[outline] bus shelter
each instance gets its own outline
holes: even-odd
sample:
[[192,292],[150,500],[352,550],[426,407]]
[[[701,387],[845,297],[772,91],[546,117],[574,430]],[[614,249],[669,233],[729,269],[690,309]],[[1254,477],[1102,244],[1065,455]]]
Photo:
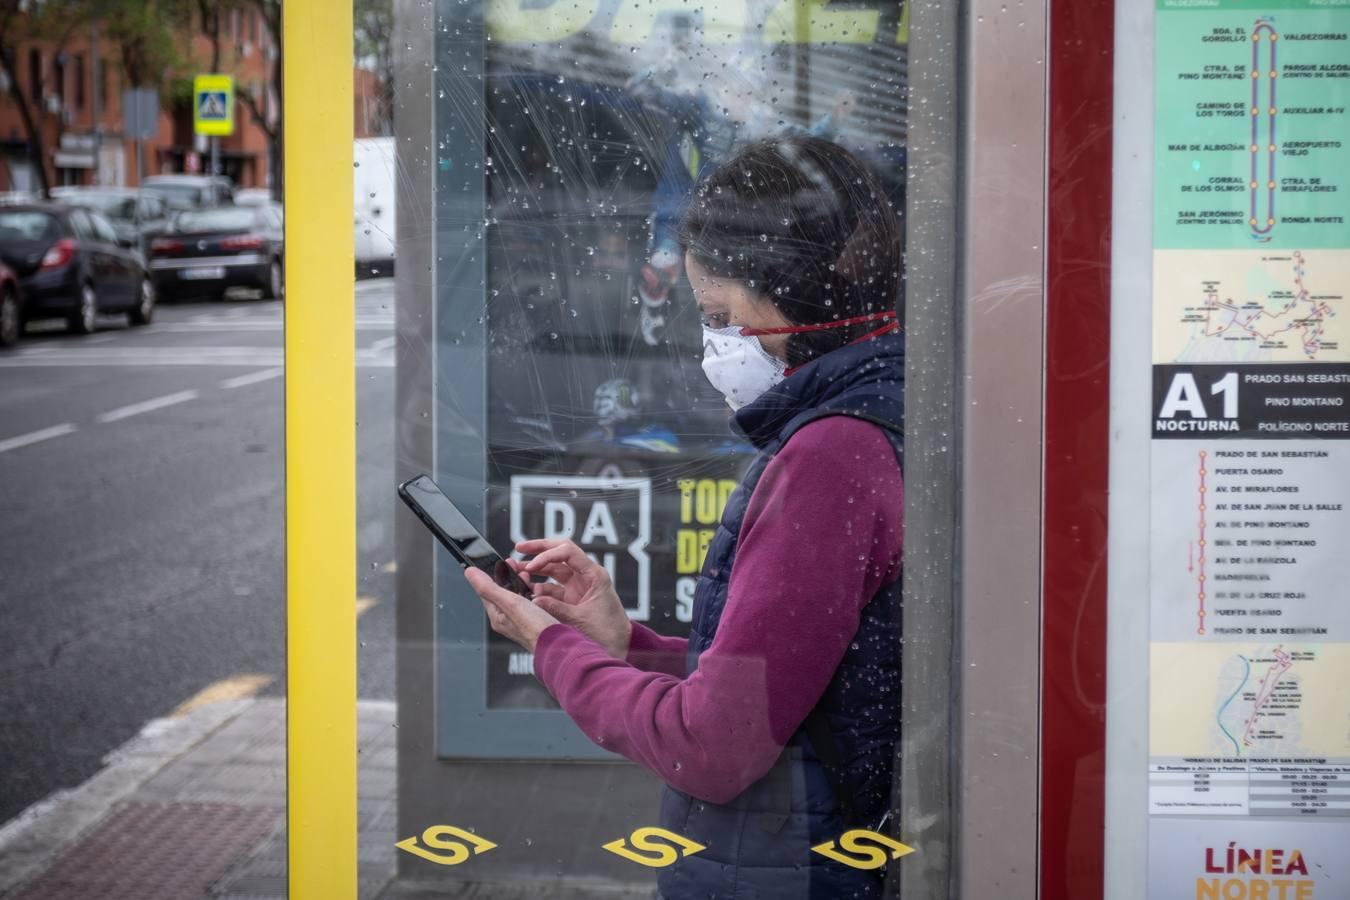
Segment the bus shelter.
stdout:
[[[658,870],[692,849],[656,826],[658,778],[583,734],[536,677],[532,655],[492,632],[458,568],[407,509],[396,512],[396,633],[385,645],[364,647],[333,600],[358,591],[357,545],[393,503],[395,483],[426,472],[497,548],[536,537],[570,538],[608,571],[631,620],[670,638],[689,634],[699,570],[729,496],[756,451],[726,428],[727,408],[700,371],[701,332],[677,236],[689,192],[748,140],[806,134],[842,144],[867,165],[904,225],[905,408],[902,717],[892,796],[894,839],[863,835],[836,857],[857,868],[886,861],[890,897],[1335,898],[1349,892],[1350,708],[1346,704],[1346,384],[1344,294],[1350,282],[1350,229],[1345,220],[1349,9],[1313,0],[1126,3],[609,0],[395,0],[396,395],[357,418],[352,307],[329,301],[349,291],[350,141],[351,10],[297,0],[286,5],[287,423],[290,879],[293,897],[355,897],[360,874],[355,716],[358,665],[392,665],[396,673],[398,882],[423,897],[490,884],[579,896],[648,896]],[[395,477],[358,508],[358,434],[392,427]]]

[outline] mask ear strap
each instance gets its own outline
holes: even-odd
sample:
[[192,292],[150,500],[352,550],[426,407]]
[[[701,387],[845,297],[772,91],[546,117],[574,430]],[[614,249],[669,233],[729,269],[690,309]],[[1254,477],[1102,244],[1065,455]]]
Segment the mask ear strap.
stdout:
[[[902,329],[898,322],[892,321],[849,342],[850,345],[863,342],[869,339],[882,336],[888,334],[900,332]],[[808,363],[803,363],[800,365],[792,367],[785,370],[785,375],[789,377]]]
[[[896,319],[896,312],[892,310],[864,315],[836,321],[806,325],[769,328],[754,328],[742,327],[740,333],[748,336],[805,333],[833,329],[866,322]],[[880,330],[868,336],[886,332]],[[894,326],[893,322],[885,328],[890,328]]]
[[901,330],[899,323],[893,321],[861,336],[850,343],[858,343],[876,337],[897,332]]

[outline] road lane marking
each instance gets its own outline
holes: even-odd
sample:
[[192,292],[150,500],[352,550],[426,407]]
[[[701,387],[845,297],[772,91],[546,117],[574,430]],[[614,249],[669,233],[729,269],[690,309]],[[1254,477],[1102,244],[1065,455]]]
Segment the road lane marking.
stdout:
[[[189,322],[168,323],[137,332],[138,334],[225,332],[282,332],[284,323],[280,317],[275,318],[244,318]],[[359,330],[393,329],[396,323],[392,317],[358,317],[355,322],[355,327]]]
[[378,603],[378,600],[370,597],[358,597],[356,601],[356,615],[358,618],[372,607]]
[[217,702],[244,699],[253,696],[275,680],[274,676],[246,673],[218,681],[208,686],[181,704],[171,714],[167,718],[181,718],[196,709]]
[[26,446],[71,433],[77,430],[75,425],[68,423],[55,426],[0,441],[0,453]]
[[[249,364],[253,360],[271,360],[270,365],[280,364],[283,352],[282,347],[250,346],[129,346],[124,345],[55,348],[39,356],[26,357],[0,356],[0,365],[11,366],[65,364],[76,365],[83,363],[100,364],[131,364],[150,365],[170,363],[181,364],[181,360],[192,360]],[[262,362],[253,367],[267,366],[269,362]]]
[[225,389],[233,389],[269,380],[281,376],[284,372],[284,367],[275,367],[223,380],[219,385]]
[[395,337],[390,336],[378,340],[370,344],[369,351],[374,352],[379,352],[393,347],[396,341]]
[[153,326],[151,330],[142,330],[139,334],[188,333],[201,333],[209,331],[238,332],[256,331],[261,332],[279,332],[283,330],[282,320],[239,319],[231,321],[188,323],[168,323],[162,326]]
[[[137,347],[92,347],[81,351],[54,351],[39,356],[21,357],[10,355],[0,356],[0,369],[50,367],[131,367],[190,366],[239,367],[251,369],[276,367],[284,363],[282,348],[211,347],[157,348]],[[392,368],[396,365],[393,356],[387,353],[373,353],[367,349],[358,349],[355,354],[357,368]]]
[[[273,354],[258,354],[254,356],[234,357],[220,357],[207,355],[167,354],[150,357],[96,357],[90,356],[86,358],[58,356],[37,357],[21,360],[0,359],[0,369],[22,368],[99,367],[109,368],[168,367],[176,366],[207,367],[257,368],[279,365],[282,361],[280,352]],[[393,367],[392,361],[385,367]]]
[[121,407],[99,415],[96,420],[103,423],[109,423],[199,398],[199,392],[195,390],[186,390],[180,392]]

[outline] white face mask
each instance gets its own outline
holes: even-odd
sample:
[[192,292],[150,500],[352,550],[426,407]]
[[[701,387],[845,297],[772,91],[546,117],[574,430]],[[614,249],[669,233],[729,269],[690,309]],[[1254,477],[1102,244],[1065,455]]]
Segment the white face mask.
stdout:
[[741,326],[714,329],[704,326],[703,331],[703,352],[702,367],[708,380],[722,393],[732,410],[737,410],[756,399],[785,378],[786,363],[766,352],[757,337],[741,334]]

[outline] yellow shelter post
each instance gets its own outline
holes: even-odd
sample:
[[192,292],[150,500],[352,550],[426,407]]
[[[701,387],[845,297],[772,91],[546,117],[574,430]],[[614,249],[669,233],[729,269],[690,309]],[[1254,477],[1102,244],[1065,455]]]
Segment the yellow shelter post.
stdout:
[[355,900],[357,893],[357,814],[354,293],[353,200],[353,12],[351,3],[328,0],[288,0],[283,4],[285,196],[285,430],[287,578],[287,731],[289,896],[295,900]]

